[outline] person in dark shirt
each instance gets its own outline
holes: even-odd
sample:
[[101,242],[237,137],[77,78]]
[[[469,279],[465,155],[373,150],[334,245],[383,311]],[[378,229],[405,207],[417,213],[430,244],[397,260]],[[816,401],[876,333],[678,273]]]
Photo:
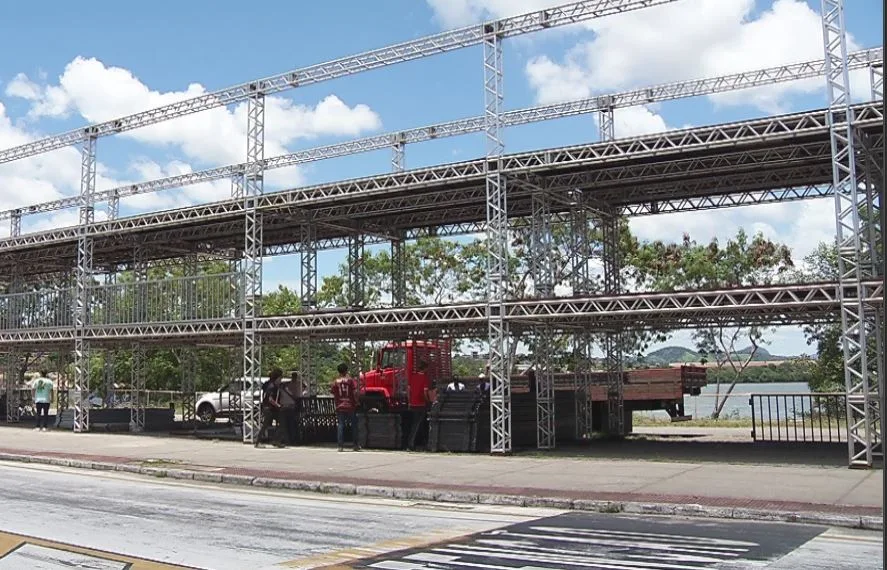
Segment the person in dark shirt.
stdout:
[[261,393],[261,407],[262,423],[260,431],[256,439],[257,447],[265,437],[274,420],[278,421],[278,428],[275,433],[275,437],[273,443],[276,447],[283,447],[282,439],[283,433],[279,416],[280,407],[280,386],[283,373],[281,369],[274,367],[270,373],[269,378],[262,386]]
[[424,439],[419,437],[420,432],[425,426],[427,414],[429,406],[428,399],[428,393],[431,386],[428,380],[428,363],[423,360],[418,362],[413,382],[410,386],[410,396],[409,400],[410,416],[410,432],[406,443],[409,450],[414,452],[416,445],[418,439],[421,443]]
[[358,403],[357,384],[348,374],[348,365],[343,363],[338,366],[339,377],[333,382],[331,389],[334,399],[337,418],[337,434],[338,450],[343,452],[344,444],[344,432],[346,420],[352,426],[353,446],[353,451],[360,451],[358,434],[359,435],[356,413]]

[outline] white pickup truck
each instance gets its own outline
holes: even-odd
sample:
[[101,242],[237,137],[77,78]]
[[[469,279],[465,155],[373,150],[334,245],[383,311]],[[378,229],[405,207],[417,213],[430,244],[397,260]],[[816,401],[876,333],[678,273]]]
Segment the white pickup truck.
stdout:
[[[204,393],[199,396],[195,405],[195,410],[198,421],[205,425],[210,425],[215,422],[216,418],[230,418],[232,411],[240,411],[241,399],[248,397],[251,391],[254,404],[258,406],[261,399],[261,385],[270,378],[261,378],[258,383],[253,385],[250,391],[244,378],[231,381],[217,391]],[[240,399],[235,395],[240,394]]]

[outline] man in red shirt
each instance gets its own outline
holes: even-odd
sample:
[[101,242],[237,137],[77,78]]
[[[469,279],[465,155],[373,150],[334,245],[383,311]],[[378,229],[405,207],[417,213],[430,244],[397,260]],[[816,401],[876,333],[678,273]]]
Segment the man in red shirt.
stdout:
[[334,397],[337,419],[337,432],[338,450],[343,452],[344,442],[344,430],[346,420],[350,422],[352,429],[354,451],[360,451],[358,435],[358,427],[356,413],[358,402],[357,386],[355,381],[348,376],[348,365],[343,363],[338,366],[339,377],[333,382],[331,390]]

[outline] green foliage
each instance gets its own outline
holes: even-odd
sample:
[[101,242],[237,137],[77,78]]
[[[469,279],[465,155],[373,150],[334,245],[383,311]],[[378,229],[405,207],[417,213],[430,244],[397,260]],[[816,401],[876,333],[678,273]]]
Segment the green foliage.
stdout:
[[[845,388],[844,377],[844,361],[841,343],[841,326],[839,322],[810,324],[803,329],[809,345],[816,345],[816,361],[812,368],[808,385],[813,392],[843,392]],[[820,243],[816,249],[805,258],[804,269],[797,272],[798,279],[811,282],[824,281],[837,281],[839,276],[837,243]]]

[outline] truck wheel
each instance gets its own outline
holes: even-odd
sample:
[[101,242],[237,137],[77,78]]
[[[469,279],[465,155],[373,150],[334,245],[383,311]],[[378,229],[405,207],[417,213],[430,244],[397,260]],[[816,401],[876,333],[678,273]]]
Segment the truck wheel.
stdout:
[[200,405],[197,411],[197,415],[198,419],[202,424],[207,425],[211,425],[215,422],[216,416],[215,410],[212,405],[208,403],[205,403]]

